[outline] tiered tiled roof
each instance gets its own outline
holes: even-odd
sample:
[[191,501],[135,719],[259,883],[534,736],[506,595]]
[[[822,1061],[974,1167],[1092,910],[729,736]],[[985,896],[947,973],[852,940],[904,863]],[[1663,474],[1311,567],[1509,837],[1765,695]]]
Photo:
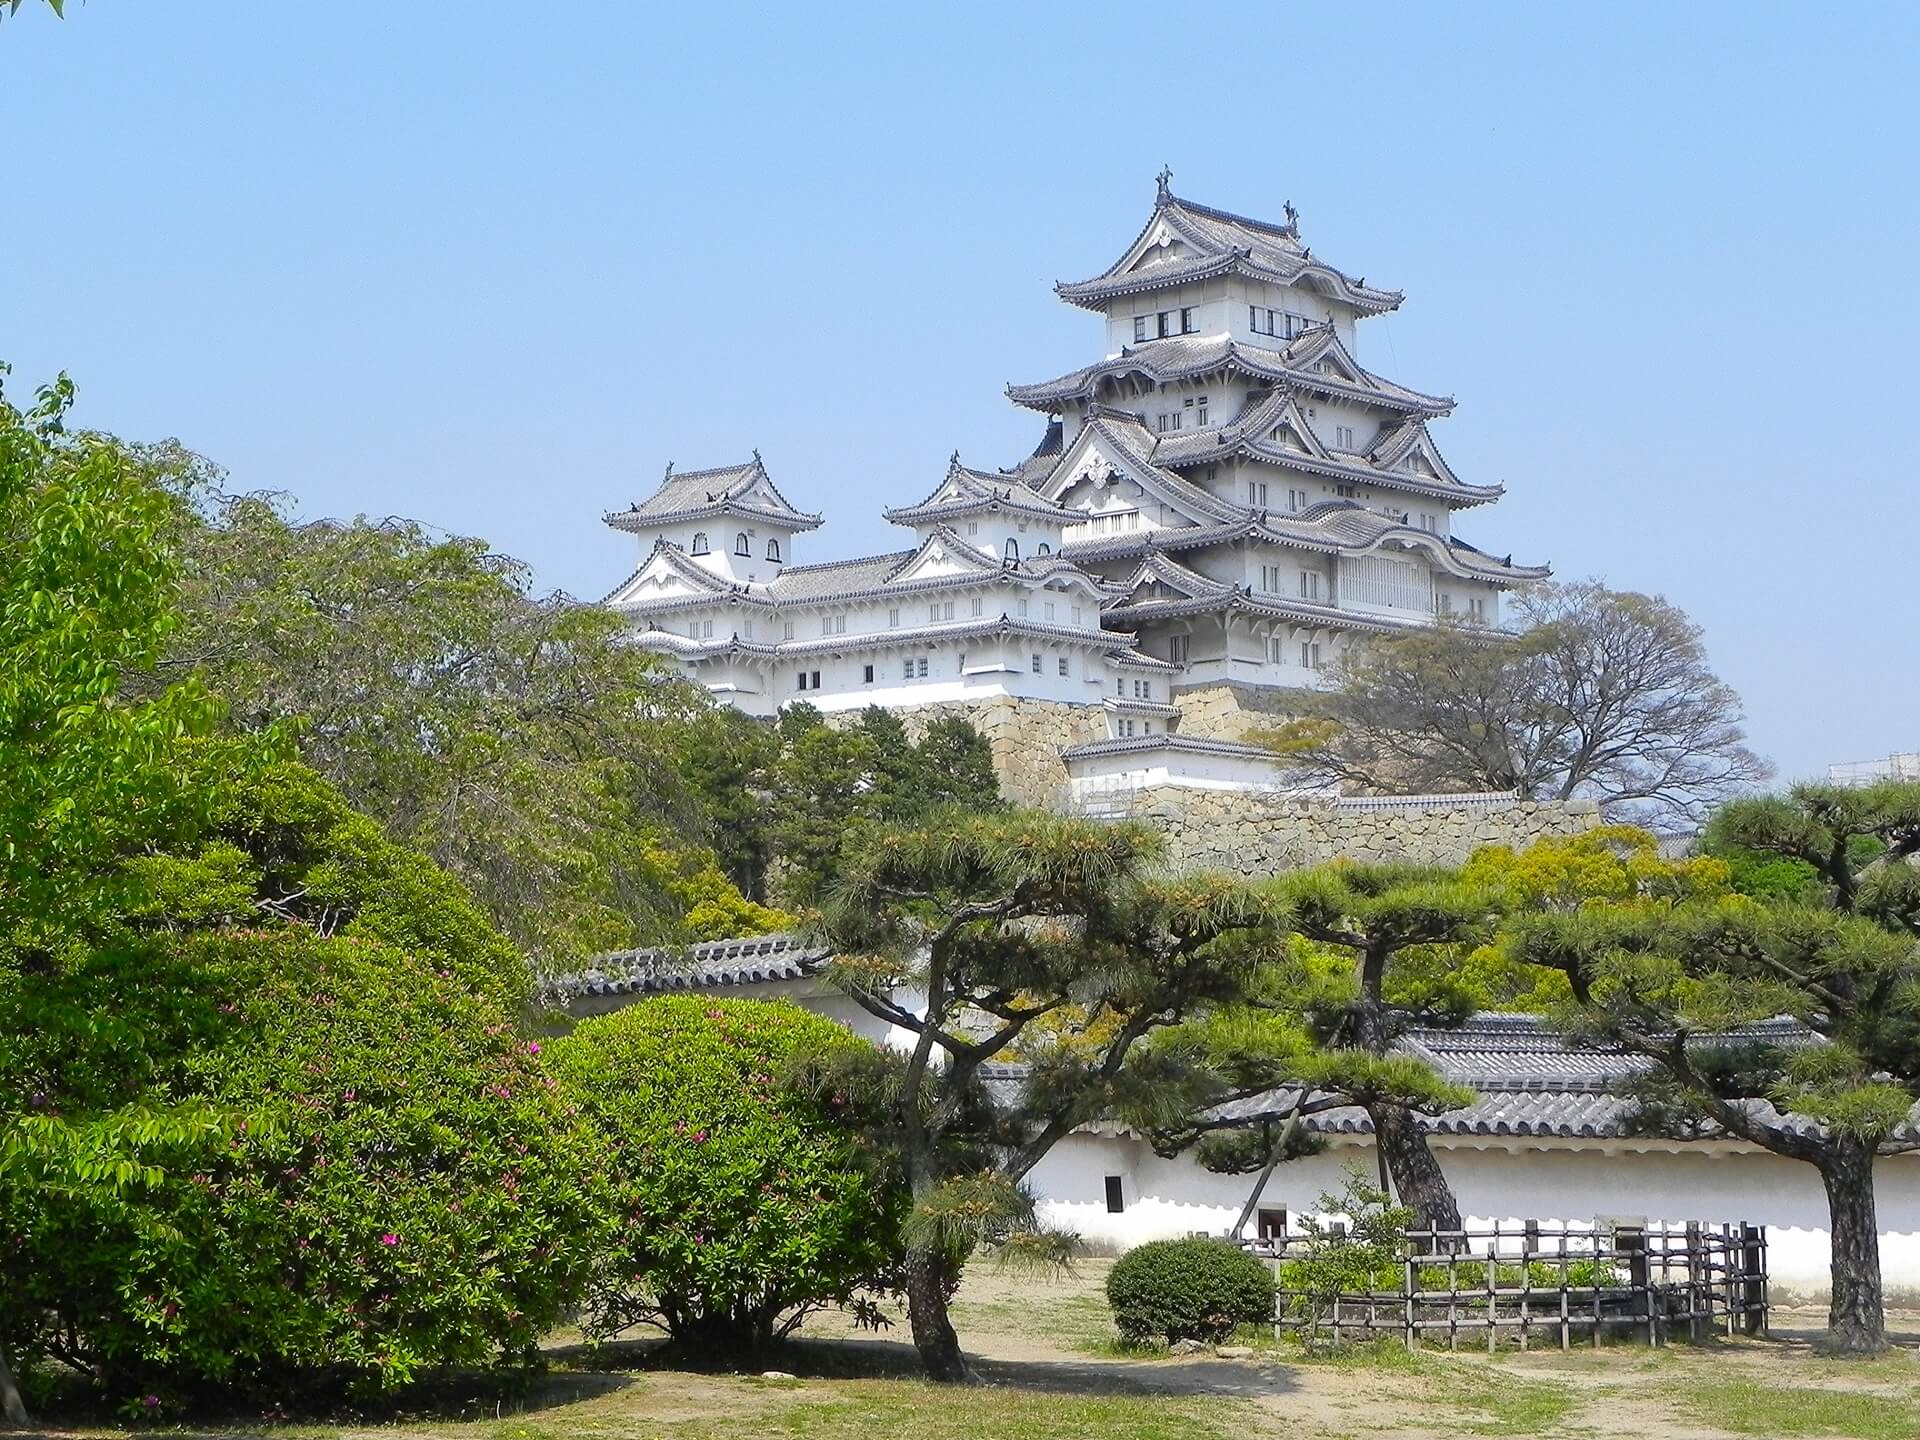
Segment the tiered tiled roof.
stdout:
[[1101,384],[1137,373],[1154,386],[1221,373],[1232,373],[1268,383],[1288,383],[1307,390],[1359,400],[1371,405],[1429,416],[1445,415],[1454,408],[1454,399],[1415,391],[1367,371],[1355,362],[1330,328],[1317,326],[1283,348],[1268,349],[1220,336],[1171,337],[1125,348],[1118,354],[1048,381],[1007,387],[1007,395],[1017,404],[1052,414],[1069,402],[1090,402],[1101,398]]
[[[1401,292],[1368,286],[1315,258],[1299,238],[1297,220],[1275,225],[1174,197],[1162,183],[1152,215],[1127,251],[1104,274],[1087,281],[1056,284],[1056,294],[1088,309],[1103,309],[1114,298],[1232,274],[1281,285],[1308,285],[1369,315],[1395,309],[1404,298]],[[1155,259],[1153,237],[1162,232],[1185,252]]]
[[700,943],[685,947],[656,947],[618,951],[598,957],[587,969],[552,980],[546,988],[550,998],[562,1002],[579,998],[641,995],[688,990],[724,989],[769,982],[797,980],[814,974],[831,956],[831,950],[808,944],[792,934],[776,934]]
[[1077,522],[1078,514],[1042,499],[1018,479],[1002,473],[974,470],[961,464],[957,453],[952,457],[946,476],[925,499],[915,504],[883,511],[884,518],[896,524],[918,525],[970,515],[1001,512],[1052,521],[1064,525]]
[[[757,452],[749,463],[676,473],[670,467],[659,488],[645,500],[635,502],[627,511],[608,512],[605,523],[616,529],[638,531],[681,522],[728,515],[767,520],[796,531],[815,528],[822,523],[820,515],[797,511],[778,491]],[[771,503],[760,503],[752,492],[763,488]]]

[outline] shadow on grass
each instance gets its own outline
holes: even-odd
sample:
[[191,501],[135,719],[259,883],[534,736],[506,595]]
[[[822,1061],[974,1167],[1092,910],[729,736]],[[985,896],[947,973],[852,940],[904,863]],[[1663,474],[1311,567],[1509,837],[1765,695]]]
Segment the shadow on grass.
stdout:
[[[1010,1359],[969,1353],[969,1361],[981,1382],[1039,1392],[1080,1395],[1266,1396],[1284,1394],[1296,1388],[1288,1367],[1272,1356],[1232,1361],[1208,1357],[1169,1357],[1163,1352],[1143,1352],[1139,1357]],[[752,1375],[775,1369],[804,1379],[924,1379],[917,1351],[906,1341],[880,1338],[794,1339],[759,1355],[724,1360],[686,1355],[660,1339],[562,1347],[547,1352],[552,1362],[593,1373],[665,1371]]]

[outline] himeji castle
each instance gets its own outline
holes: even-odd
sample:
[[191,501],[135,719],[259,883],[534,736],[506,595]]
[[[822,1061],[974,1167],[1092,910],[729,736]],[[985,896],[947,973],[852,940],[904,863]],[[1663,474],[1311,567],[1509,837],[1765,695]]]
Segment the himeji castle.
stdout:
[[640,540],[640,566],[606,601],[631,621],[637,641],[671,657],[718,698],[762,717],[797,699],[829,712],[869,706],[1071,713],[1049,731],[1081,766],[1138,766],[1146,756],[1204,757],[1232,784],[1245,713],[1284,709],[1286,692],[1317,686],[1345,645],[1453,617],[1496,625],[1502,589],[1548,573],[1481,550],[1455,532],[1455,514],[1499,499],[1501,486],[1468,483],[1447,464],[1430,430],[1455,402],[1390,381],[1360,364],[1359,323],[1400,306],[1403,296],[1336,269],[1305,245],[1291,204],[1281,224],[1251,219],[1175,197],[1163,172],[1152,214],[1119,259],[1094,279],[1056,285],[1059,298],[1104,317],[1104,358],[1058,378],[1008,387],[1010,400],[1045,417],[1039,445],[1017,465],[982,469],[953,457],[922,499],[884,512],[913,539],[888,554],[802,564],[802,539],[822,518],[793,504],[762,461],[668,474],[654,494],[605,520]]

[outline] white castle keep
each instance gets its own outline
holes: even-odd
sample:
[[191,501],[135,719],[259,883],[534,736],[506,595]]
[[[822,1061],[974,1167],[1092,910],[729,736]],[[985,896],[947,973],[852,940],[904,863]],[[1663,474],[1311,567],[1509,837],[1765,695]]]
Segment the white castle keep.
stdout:
[[1105,358],[1057,379],[1008,387],[1008,398],[1047,417],[1040,445],[1016,466],[979,470],[955,457],[924,499],[885,512],[914,542],[888,554],[800,565],[798,539],[821,519],[789,503],[761,461],[668,475],[654,495],[605,520],[640,539],[640,566],[606,601],[631,621],[638,642],[671,657],[719,699],[762,717],[795,700],[836,710],[1015,700],[1087,708],[1105,727],[1079,731],[1106,755],[1217,745],[1179,732],[1179,697],[1200,687],[1311,688],[1352,640],[1431,624],[1439,614],[1496,625],[1501,590],[1548,573],[1480,550],[1454,533],[1454,513],[1498,500],[1502,487],[1466,484],[1443,459],[1428,428],[1455,403],[1382,378],[1359,363],[1358,322],[1398,307],[1404,297],[1338,271],[1303,244],[1291,205],[1281,225],[1248,219],[1174,197],[1163,172],[1153,213],[1121,258],[1096,279],[1055,286],[1060,298],[1105,317]]

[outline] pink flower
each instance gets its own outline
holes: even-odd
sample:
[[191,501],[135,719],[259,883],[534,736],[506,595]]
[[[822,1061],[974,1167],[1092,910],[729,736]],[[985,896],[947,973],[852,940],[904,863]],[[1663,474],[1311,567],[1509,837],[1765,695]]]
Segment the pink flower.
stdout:
[[385,1232],[381,1237],[381,1243],[385,1246],[396,1246],[400,1243],[398,1235],[392,1232]]
[[527,1045],[527,1053],[534,1055],[541,1053],[541,1045],[536,1041],[529,1041]]

